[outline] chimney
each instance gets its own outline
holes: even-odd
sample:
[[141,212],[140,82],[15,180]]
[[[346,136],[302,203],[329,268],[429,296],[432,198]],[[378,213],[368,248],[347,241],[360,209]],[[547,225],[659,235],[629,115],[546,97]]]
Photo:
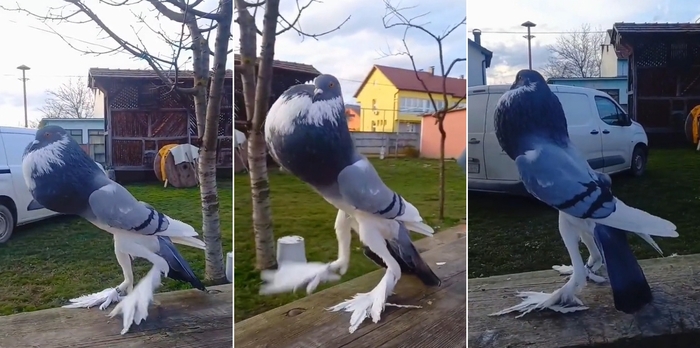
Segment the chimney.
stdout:
[[428,72],[432,75],[434,75],[434,66],[430,66],[428,69]]
[[459,78],[460,79],[464,79],[464,75],[460,75]]
[[479,45],[481,45],[481,30],[479,29],[473,29],[472,33],[473,33],[475,43],[476,43]]

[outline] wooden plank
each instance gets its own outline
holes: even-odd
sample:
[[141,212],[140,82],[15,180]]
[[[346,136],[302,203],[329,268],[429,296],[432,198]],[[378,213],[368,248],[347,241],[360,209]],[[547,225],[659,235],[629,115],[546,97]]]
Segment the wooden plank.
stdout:
[[113,307],[105,311],[97,309],[68,309],[58,308],[5,316],[0,317],[0,348],[53,347],[131,347],[160,347],[164,348],[181,347],[231,347],[233,319],[232,302],[232,285],[226,285],[209,287],[211,293],[204,293],[198,290],[185,290],[156,294],[154,303],[149,309],[149,316],[146,321],[137,326],[132,326],[129,333],[121,336],[122,322],[121,315],[111,319],[107,316]]
[[[382,277],[384,270],[376,271],[311,295],[294,302],[240,322],[235,325],[235,347],[240,348],[274,348],[291,347],[300,348],[323,347],[450,347],[466,347],[465,325],[466,299],[466,249],[465,226],[461,225],[416,242],[418,249],[427,250],[421,255],[443,281],[441,288],[426,288],[417,278],[407,275],[401,278],[388,302],[397,304],[422,305],[421,309],[386,307],[378,324],[367,321],[353,334],[348,333],[350,313],[334,313],[324,310],[358,293],[370,291]],[[446,262],[438,267],[436,262]]]
[[469,279],[469,347],[539,347],[633,347],[637,348],[652,347],[696,347],[700,334],[700,280],[700,254],[643,260],[640,263],[652,288],[654,301],[632,316],[615,310],[609,283],[598,284],[588,283],[579,297],[589,309],[578,313],[562,314],[546,311],[531,313],[518,319],[511,315],[492,317],[487,315],[521,302],[515,295],[516,291],[540,291],[551,292],[562,286],[566,280],[556,272],[551,270],[473,279]]

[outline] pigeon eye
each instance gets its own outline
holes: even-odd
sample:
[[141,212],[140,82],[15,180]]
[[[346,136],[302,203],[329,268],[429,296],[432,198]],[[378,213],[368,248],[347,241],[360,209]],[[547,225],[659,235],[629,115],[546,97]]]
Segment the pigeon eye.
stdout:
[[335,84],[332,82],[330,84],[329,82],[329,87],[332,88],[333,88]]
[[50,134],[51,133],[46,132],[45,134],[44,132],[44,137],[47,138],[49,138]]

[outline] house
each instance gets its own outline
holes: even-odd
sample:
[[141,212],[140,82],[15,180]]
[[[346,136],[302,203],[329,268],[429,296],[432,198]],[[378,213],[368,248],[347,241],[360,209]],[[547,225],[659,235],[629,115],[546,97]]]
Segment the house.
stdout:
[[589,88],[598,90],[606,93],[622,106],[624,110],[628,110],[628,93],[627,88],[628,84],[627,80],[627,76],[619,76],[615,77],[603,77],[573,78],[549,78],[547,81],[548,84],[555,84]]
[[610,39],[617,49],[629,49],[629,73],[628,88],[630,92],[629,109],[631,117],[644,126],[645,130],[656,142],[668,140],[684,142],[685,121],[688,114],[695,106],[700,105],[700,23],[614,23]]
[[361,127],[361,118],[360,114],[361,110],[359,105],[345,104],[345,113],[347,117],[348,127],[350,131],[359,131]]
[[474,40],[468,39],[468,86],[487,85],[486,76],[486,69],[490,67],[493,55],[493,53],[481,45],[481,31],[478,29],[473,29]]
[[[197,127],[193,100],[190,96],[183,97],[164,85],[154,70],[137,70],[90,68],[88,75],[88,85],[96,90],[95,115],[104,115],[106,158],[106,166],[114,169],[118,180],[141,180],[155,176],[153,169],[153,164],[156,153],[163,146],[169,144],[197,143]],[[233,72],[228,70],[225,77],[223,94],[219,119],[217,151],[217,167],[225,169],[224,172],[230,173],[232,166]],[[192,71],[178,71],[183,87],[191,87],[194,79]],[[170,77],[174,77],[175,72],[166,72]]]
[[631,49],[624,45],[620,45],[616,46],[612,40],[613,30],[611,29],[606,32],[606,43],[601,46],[602,53],[601,58],[600,77],[615,77],[628,76],[629,62],[629,57],[631,54]]
[[[466,147],[466,108],[457,108],[446,113],[443,125],[446,132],[445,147],[445,159],[451,158],[458,159]],[[429,115],[424,115],[421,121],[420,156],[426,158],[440,158],[440,146],[441,136],[435,119]]]
[[[421,115],[435,111],[429,97],[432,96],[436,103],[438,108],[443,108],[443,78],[435,73],[432,66],[426,71],[420,71],[416,72],[412,69],[407,69],[378,65],[374,65],[361,84],[354,96],[360,105],[360,117],[361,123],[360,132],[420,132]],[[458,78],[448,77],[445,82],[449,106],[453,105],[458,102],[462,105],[466,105],[466,82],[463,75]],[[428,93],[416,76],[417,74],[427,87]]]
[[95,161],[103,165],[106,165],[105,137],[105,122],[104,118],[43,118],[39,123],[39,127],[53,125],[62,127],[88,154]]

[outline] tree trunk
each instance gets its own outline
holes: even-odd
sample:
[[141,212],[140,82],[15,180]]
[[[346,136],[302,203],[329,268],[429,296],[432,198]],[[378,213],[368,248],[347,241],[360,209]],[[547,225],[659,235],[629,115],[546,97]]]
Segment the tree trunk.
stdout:
[[440,144],[439,174],[439,207],[438,218],[441,222],[444,218],[445,192],[445,149],[446,133],[444,129],[444,121],[445,115],[443,112],[438,119],[438,125],[439,131],[441,135]]
[[277,264],[274,247],[274,239],[270,198],[270,193],[267,169],[266,146],[264,138],[264,134],[260,131],[252,130],[248,138],[248,150],[249,172],[253,209],[253,225],[256,248],[256,268],[260,270],[271,269],[276,268]]
[[[220,0],[220,13],[224,19],[219,21],[215,41],[213,64],[213,73],[210,84],[208,93],[205,89],[206,111],[205,125],[202,137],[202,148],[199,161],[200,195],[202,206],[202,219],[203,238],[206,244],[205,265],[205,278],[215,284],[221,284],[227,282],[223,254],[219,209],[219,199],[216,178],[218,123],[226,71],[225,67],[227,58],[228,44],[228,39],[231,27],[233,9],[230,1]],[[208,62],[209,52],[201,52],[208,56],[202,61]],[[209,75],[209,68],[204,73]]]

